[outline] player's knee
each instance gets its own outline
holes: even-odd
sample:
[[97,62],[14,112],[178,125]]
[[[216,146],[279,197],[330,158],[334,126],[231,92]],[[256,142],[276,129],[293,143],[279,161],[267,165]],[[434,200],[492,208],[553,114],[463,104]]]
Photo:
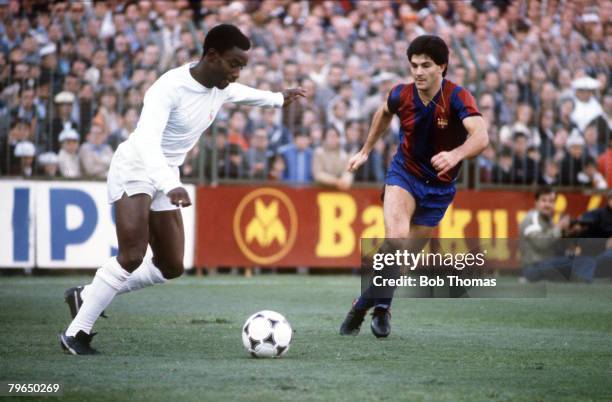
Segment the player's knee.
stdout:
[[128,272],[132,272],[136,269],[141,265],[144,258],[145,252],[135,249],[129,249],[125,251],[120,251],[119,256],[118,254],[117,260],[122,267]]
[[162,273],[165,279],[172,279],[180,277],[184,273],[184,269],[183,262],[179,260],[174,261],[162,262],[160,267],[158,267]]

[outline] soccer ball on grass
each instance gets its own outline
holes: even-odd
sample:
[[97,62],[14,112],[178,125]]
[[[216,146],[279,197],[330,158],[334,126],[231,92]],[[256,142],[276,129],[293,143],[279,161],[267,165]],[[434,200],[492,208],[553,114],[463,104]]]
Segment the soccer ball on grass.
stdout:
[[287,353],[290,345],[293,331],[288,321],[280,314],[274,311],[264,310],[254,314],[247,319],[243,327],[242,334],[243,344],[247,351],[254,357],[280,357]]

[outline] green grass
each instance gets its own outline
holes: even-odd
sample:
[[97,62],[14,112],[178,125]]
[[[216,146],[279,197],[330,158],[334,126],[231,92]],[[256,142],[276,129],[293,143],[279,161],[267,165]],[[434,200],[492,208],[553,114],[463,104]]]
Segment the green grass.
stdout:
[[[0,277],[0,381],[63,381],[65,400],[195,400],[340,400],[509,401],[612,400],[612,283],[548,285],[547,299],[401,299],[394,301],[392,337],[382,341],[371,336],[368,320],[360,335],[351,339],[338,336],[338,327],[359,285],[359,278],[344,276],[323,277],[295,275],[264,276],[249,278],[226,276],[203,278],[190,277],[116,298],[107,312],[110,318],[98,320],[94,344],[103,354],[98,356],[76,357],[61,353],[56,334],[69,323],[69,314],[61,296],[66,287],[90,281],[90,277]],[[280,360],[251,359],[242,348],[240,329],[246,317],[262,308],[282,312],[296,329],[290,352]]]

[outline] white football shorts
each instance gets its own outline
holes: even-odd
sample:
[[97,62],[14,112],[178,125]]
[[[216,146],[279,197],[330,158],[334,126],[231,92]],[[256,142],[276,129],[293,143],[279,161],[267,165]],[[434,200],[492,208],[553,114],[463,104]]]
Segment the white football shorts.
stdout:
[[[120,199],[125,192],[129,196],[136,194],[147,194],[153,199],[149,210],[156,211],[161,211],[178,209],[178,207],[172,204],[168,196],[163,191],[156,188],[148,176],[143,163],[139,157],[132,152],[130,147],[120,144],[112,159],[107,178],[107,187],[109,203],[113,203]],[[178,180],[180,175],[178,166],[171,167]]]

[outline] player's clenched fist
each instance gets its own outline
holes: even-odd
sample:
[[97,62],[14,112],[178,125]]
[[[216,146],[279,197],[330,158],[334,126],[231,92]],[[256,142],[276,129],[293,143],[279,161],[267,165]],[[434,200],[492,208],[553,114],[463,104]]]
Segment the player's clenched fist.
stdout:
[[368,154],[362,151],[359,151],[359,152],[350,158],[347,169],[350,172],[354,172],[362,165],[366,162],[368,158]]
[[460,161],[460,159],[455,152],[451,151],[447,152],[445,151],[439,153],[432,157],[431,162],[433,166],[438,172],[438,177],[439,177],[445,174],[455,167]]
[[191,201],[187,192],[183,187],[178,187],[169,192],[167,194],[172,204],[181,207],[187,207],[191,205]]

